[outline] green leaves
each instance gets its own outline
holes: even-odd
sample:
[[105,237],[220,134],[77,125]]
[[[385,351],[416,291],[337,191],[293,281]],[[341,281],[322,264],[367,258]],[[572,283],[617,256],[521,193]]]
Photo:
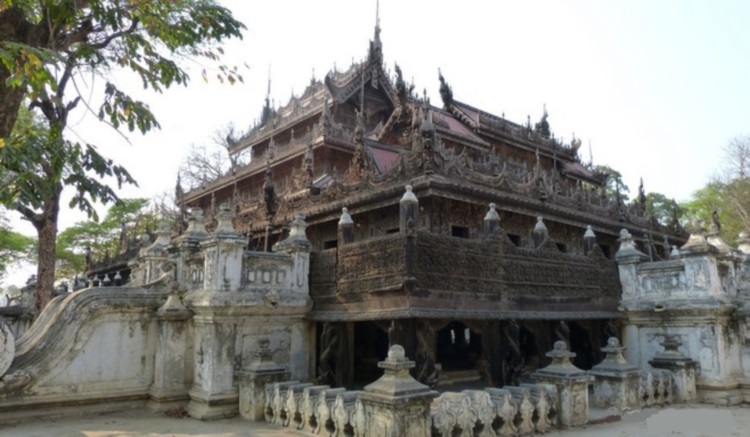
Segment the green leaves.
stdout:
[[[159,92],[175,84],[186,85],[190,77],[177,62],[186,58],[217,64],[222,51],[218,45],[226,39],[240,36],[244,26],[214,0],[0,0],[0,159],[0,202],[19,211],[34,224],[40,236],[39,252],[38,301],[42,307],[51,298],[54,251],[60,199],[64,186],[75,190],[69,207],[80,209],[96,219],[95,202],[118,202],[113,184],[136,183],[124,168],[101,156],[94,145],[70,141],[66,136],[69,115],[84,98],[88,107],[98,107],[98,117],[115,128],[144,133],[160,126],[148,106],[117,87],[107,77],[114,68],[128,71],[141,79],[144,88]],[[88,97],[79,95],[76,80],[83,72],[106,78],[102,102],[89,102]],[[219,79],[232,83],[242,79],[235,68],[217,66]],[[25,98],[43,119],[27,114],[17,118]]]
[[29,261],[33,260],[36,246],[36,241],[34,238],[15,232],[9,227],[3,211],[0,211],[0,279],[4,276],[8,267],[13,264],[22,261]]
[[100,119],[109,121],[115,128],[119,128],[123,124],[132,132],[137,128],[140,132],[144,134],[159,125],[154,116],[149,109],[144,103],[134,100],[118,89],[112,83],[107,83],[105,87],[105,100],[101,107],[98,115]]
[[53,51],[10,41],[0,41],[0,65],[10,72],[4,84],[0,85],[10,88],[23,87],[31,99],[36,99],[47,87],[56,91],[57,83],[53,74],[48,67],[63,59]]

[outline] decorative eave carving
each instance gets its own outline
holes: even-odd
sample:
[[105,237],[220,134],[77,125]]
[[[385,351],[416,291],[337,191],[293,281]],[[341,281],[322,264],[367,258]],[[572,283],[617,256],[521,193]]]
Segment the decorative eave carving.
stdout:
[[233,145],[229,152],[234,154],[269,139],[273,131],[272,127],[275,123],[277,133],[285,130],[306,119],[322,113],[325,102],[330,98],[327,87],[320,80],[313,80],[301,96],[292,96],[287,104],[273,111],[268,118],[265,123],[260,123],[254,126]]

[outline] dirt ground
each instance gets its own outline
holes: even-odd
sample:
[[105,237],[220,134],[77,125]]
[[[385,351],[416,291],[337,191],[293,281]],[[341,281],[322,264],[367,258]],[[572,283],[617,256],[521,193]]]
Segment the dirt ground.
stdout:
[[[27,437],[194,437],[202,436],[221,437],[255,436],[262,437],[302,436],[306,434],[250,422],[238,418],[211,422],[203,422],[188,418],[176,418],[141,410],[135,410],[87,417],[72,417],[55,420],[41,420],[0,427],[0,436]],[[561,431],[552,431],[546,436],[555,437],[659,437],[663,436],[702,437],[744,437],[750,435],[750,407],[738,407],[726,408],[703,405],[673,406],[662,409],[649,409],[624,416],[620,421],[587,426]]]

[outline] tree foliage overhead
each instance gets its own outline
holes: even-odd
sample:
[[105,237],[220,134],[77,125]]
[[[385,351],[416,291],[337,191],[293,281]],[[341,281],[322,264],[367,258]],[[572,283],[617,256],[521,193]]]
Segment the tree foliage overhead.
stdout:
[[[37,1],[0,0],[0,81],[3,85],[0,89],[0,139],[9,137],[22,101],[26,97],[50,119],[65,125],[69,111],[77,106],[81,97],[75,92],[72,98],[67,88],[74,84],[77,73],[90,72],[105,78],[104,97],[97,115],[116,127],[125,126],[132,131],[136,129],[145,132],[159,125],[145,104],[133,99],[106,78],[113,68],[128,70],[140,77],[144,88],[160,91],[174,84],[186,84],[189,76],[176,62],[182,58],[218,60],[222,50],[214,44],[231,37],[240,37],[244,26],[233,18],[230,12],[212,0],[46,0]],[[232,83],[242,79],[235,68],[220,65],[217,76]]]
[[[35,226],[39,235],[37,305],[41,310],[51,298],[56,260],[57,223],[63,186],[74,186],[75,192],[70,205],[95,216],[93,203],[117,201],[116,192],[102,178],[112,177],[118,184],[134,182],[126,170],[100,155],[94,145],[71,141],[66,137],[69,114],[83,101],[78,81],[82,74],[92,74],[104,80],[102,102],[84,102],[100,119],[116,128],[145,133],[160,125],[146,104],[133,98],[109,79],[113,69],[128,71],[139,77],[144,88],[160,92],[175,84],[187,84],[188,74],[178,63],[182,58],[218,61],[222,51],[218,44],[230,37],[240,37],[244,26],[213,0],[0,0],[0,150],[0,183],[4,189],[0,201],[18,211]],[[218,79],[232,83],[243,80],[236,67],[218,66],[216,70]],[[21,108],[26,102],[35,115],[25,116]]]

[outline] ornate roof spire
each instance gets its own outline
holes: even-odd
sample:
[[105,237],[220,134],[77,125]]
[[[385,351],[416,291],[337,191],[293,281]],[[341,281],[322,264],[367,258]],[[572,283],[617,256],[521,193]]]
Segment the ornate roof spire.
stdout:
[[370,43],[369,59],[370,63],[382,63],[382,43],[380,37],[381,27],[380,29],[379,8],[379,0],[376,0],[376,23],[374,31],[374,39]]
[[545,138],[550,138],[551,134],[549,122],[547,121],[548,115],[546,104],[543,104],[543,113],[542,117],[539,122],[535,126],[535,130],[541,134]]
[[376,28],[375,26],[376,32],[376,37],[380,36],[379,35],[380,26],[379,11],[379,0],[376,0]]
[[269,62],[268,71],[268,77],[267,92],[265,100],[265,105],[262,111],[260,123],[261,126],[266,125],[269,121],[273,114],[272,106],[270,101],[271,85],[271,66]]

